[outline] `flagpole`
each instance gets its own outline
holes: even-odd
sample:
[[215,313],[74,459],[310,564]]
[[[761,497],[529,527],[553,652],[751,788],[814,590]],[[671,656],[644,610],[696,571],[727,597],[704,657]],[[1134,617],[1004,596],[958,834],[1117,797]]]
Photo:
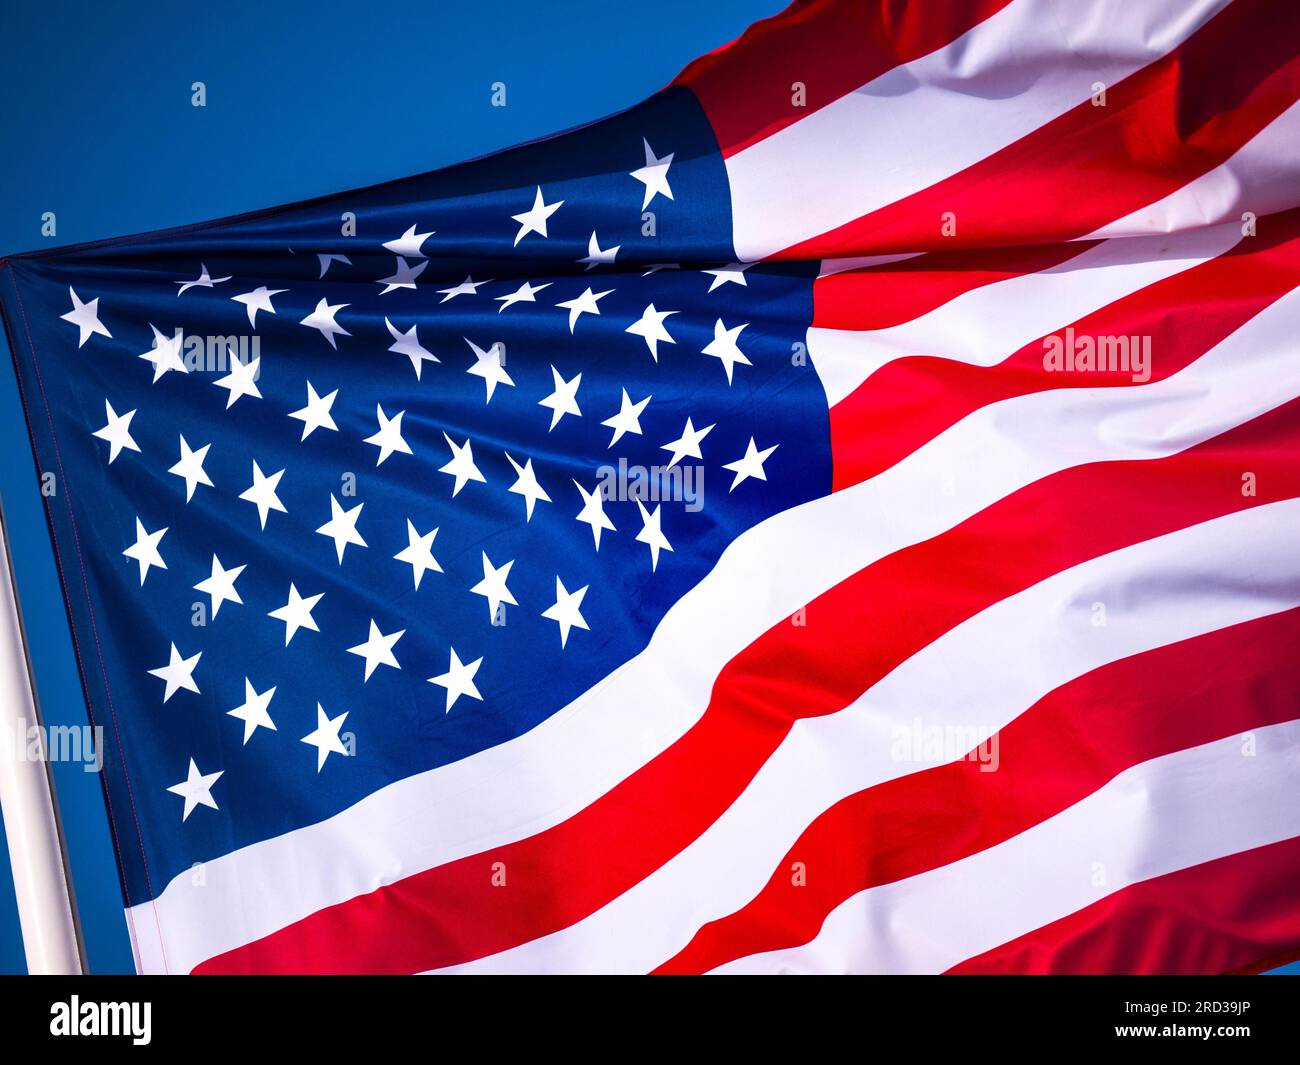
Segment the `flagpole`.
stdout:
[[84,956],[49,763],[45,735],[41,723],[14,576],[7,525],[0,502],[0,635],[0,728],[6,733],[0,746],[0,799],[28,970],[32,974],[81,974],[84,970]]

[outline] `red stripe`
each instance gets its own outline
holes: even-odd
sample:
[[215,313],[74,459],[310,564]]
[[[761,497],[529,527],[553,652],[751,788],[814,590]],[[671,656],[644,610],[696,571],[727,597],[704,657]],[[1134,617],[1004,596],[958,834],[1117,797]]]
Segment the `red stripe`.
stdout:
[[[1029,485],[939,536],[884,558],[810,602],[800,625],[778,623],[723,668],[702,719],[672,746],[577,815],[531,838],[430,869],[328,909],[199,966],[197,971],[411,972],[465,962],[515,946],[575,923],[630,888],[693,841],[734,801],[798,719],[837,712],[918,650],[978,611],[1081,561],[1205,520],[1300,492],[1300,468],[1293,462],[1298,401],[1223,436],[1217,443],[1162,460],[1114,462],[1077,467]],[[1242,496],[1240,471],[1258,471],[1259,497]],[[507,871],[508,888],[492,886],[496,868]],[[1277,433],[1289,446],[1278,454]]]
[[1057,266],[1094,246],[1096,242],[1066,242],[1052,245],[935,252],[883,265],[832,274],[818,278],[814,284],[814,327],[854,330],[886,329],[923,315],[962,294],[990,284]]
[[[996,367],[975,366],[939,357],[913,356],[888,362],[830,410],[830,420],[835,490],[841,490],[877,475],[977,409],[1008,398],[1052,389],[1134,385],[1131,372],[1045,370],[1042,339],[1029,343]],[[1228,253],[1146,287],[1074,323],[1075,335],[1150,337],[1153,382],[1178,372],[1280,297],[1300,285],[1300,212],[1299,208],[1270,218],[1267,238],[1247,238]]]
[[[997,772],[984,772],[976,761],[954,762],[894,779],[845,798],[815,820],[785,856],[762,891],[745,907],[700,929],[690,944],[657,971],[667,973],[704,972],[743,956],[799,946],[815,938],[831,910],[866,889],[923,873],[997,845],[1082,800],[1133,765],[1243,731],[1293,719],[1296,714],[1295,692],[1300,689],[1300,612],[1297,608],[1127,658],[1090,672],[1056,689],[999,732]],[[806,880],[796,887],[789,873],[795,861],[806,871]]]
[[[674,81],[693,90],[705,110],[724,156],[729,156],[791,124],[896,67],[943,47],[1006,5],[1010,0],[929,0],[923,5],[895,0],[799,0],[777,16],[754,23],[739,39],[690,63]],[[804,106],[794,106],[796,82],[806,87]]]
[[1228,971],[1228,975],[1252,975],[1269,971],[1287,965],[1300,959],[1300,946],[1268,957],[1250,962]]
[[1178,974],[1219,973],[1251,967],[1258,958],[1294,951],[1300,940],[1300,895],[1294,886],[1300,882],[1300,836],[1222,858],[1131,885],[1079,911],[952,968],[951,973],[1089,973]]
[[[1300,62],[1294,44],[1300,33],[1300,5],[1279,6],[1266,0],[1236,0],[1168,55],[1107,89],[1107,106],[1095,108],[1090,99],[952,177],[777,254],[774,258],[819,259],[932,249],[1049,243],[1079,237],[1160,199],[1224,161],[1300,96]],[[956,234],[942,236],[940,224],[949,212],[956,219]]]

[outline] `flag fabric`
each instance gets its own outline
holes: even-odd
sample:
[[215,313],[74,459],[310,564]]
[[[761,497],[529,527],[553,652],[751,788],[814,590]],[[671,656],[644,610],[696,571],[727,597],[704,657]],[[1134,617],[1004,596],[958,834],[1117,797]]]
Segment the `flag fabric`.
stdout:
[[5,259],[0,291],[91,719],[105,728],[105,789],[137,967],[144,972],[1211,972],[1257,968],[1300,947],[1300,112],[1300,8],[1251,0],[926,0],[922,3],[802,1],[692,65],[647,103],[579,130],[423,176],[213,223]]

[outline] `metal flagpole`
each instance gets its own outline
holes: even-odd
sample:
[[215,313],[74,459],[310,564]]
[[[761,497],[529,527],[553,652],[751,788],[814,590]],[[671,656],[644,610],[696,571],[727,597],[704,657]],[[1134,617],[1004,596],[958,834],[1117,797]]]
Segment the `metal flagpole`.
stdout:
[[31,974],[81,974],[84,970],[84,956],[47,752],[46,738],[40,718],[16,588],[7,527],[0,502],[0,641],[0,728],[6,733],[0,746],[0,800],[28,969]]

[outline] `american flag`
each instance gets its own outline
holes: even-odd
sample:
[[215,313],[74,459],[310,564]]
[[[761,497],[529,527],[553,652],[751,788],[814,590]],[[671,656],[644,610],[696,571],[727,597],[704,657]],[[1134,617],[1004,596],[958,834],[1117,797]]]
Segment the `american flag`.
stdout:
[[442,171],[248,216],[3,260],[0,289],[91,720],[106,729],[104,781],[137,968],[145,972],[1202,972],[1255,968],[1300,946],[1300,295],[1300,6],[1244,0],[803,0],[694,64],[647,103],[584,128]]

